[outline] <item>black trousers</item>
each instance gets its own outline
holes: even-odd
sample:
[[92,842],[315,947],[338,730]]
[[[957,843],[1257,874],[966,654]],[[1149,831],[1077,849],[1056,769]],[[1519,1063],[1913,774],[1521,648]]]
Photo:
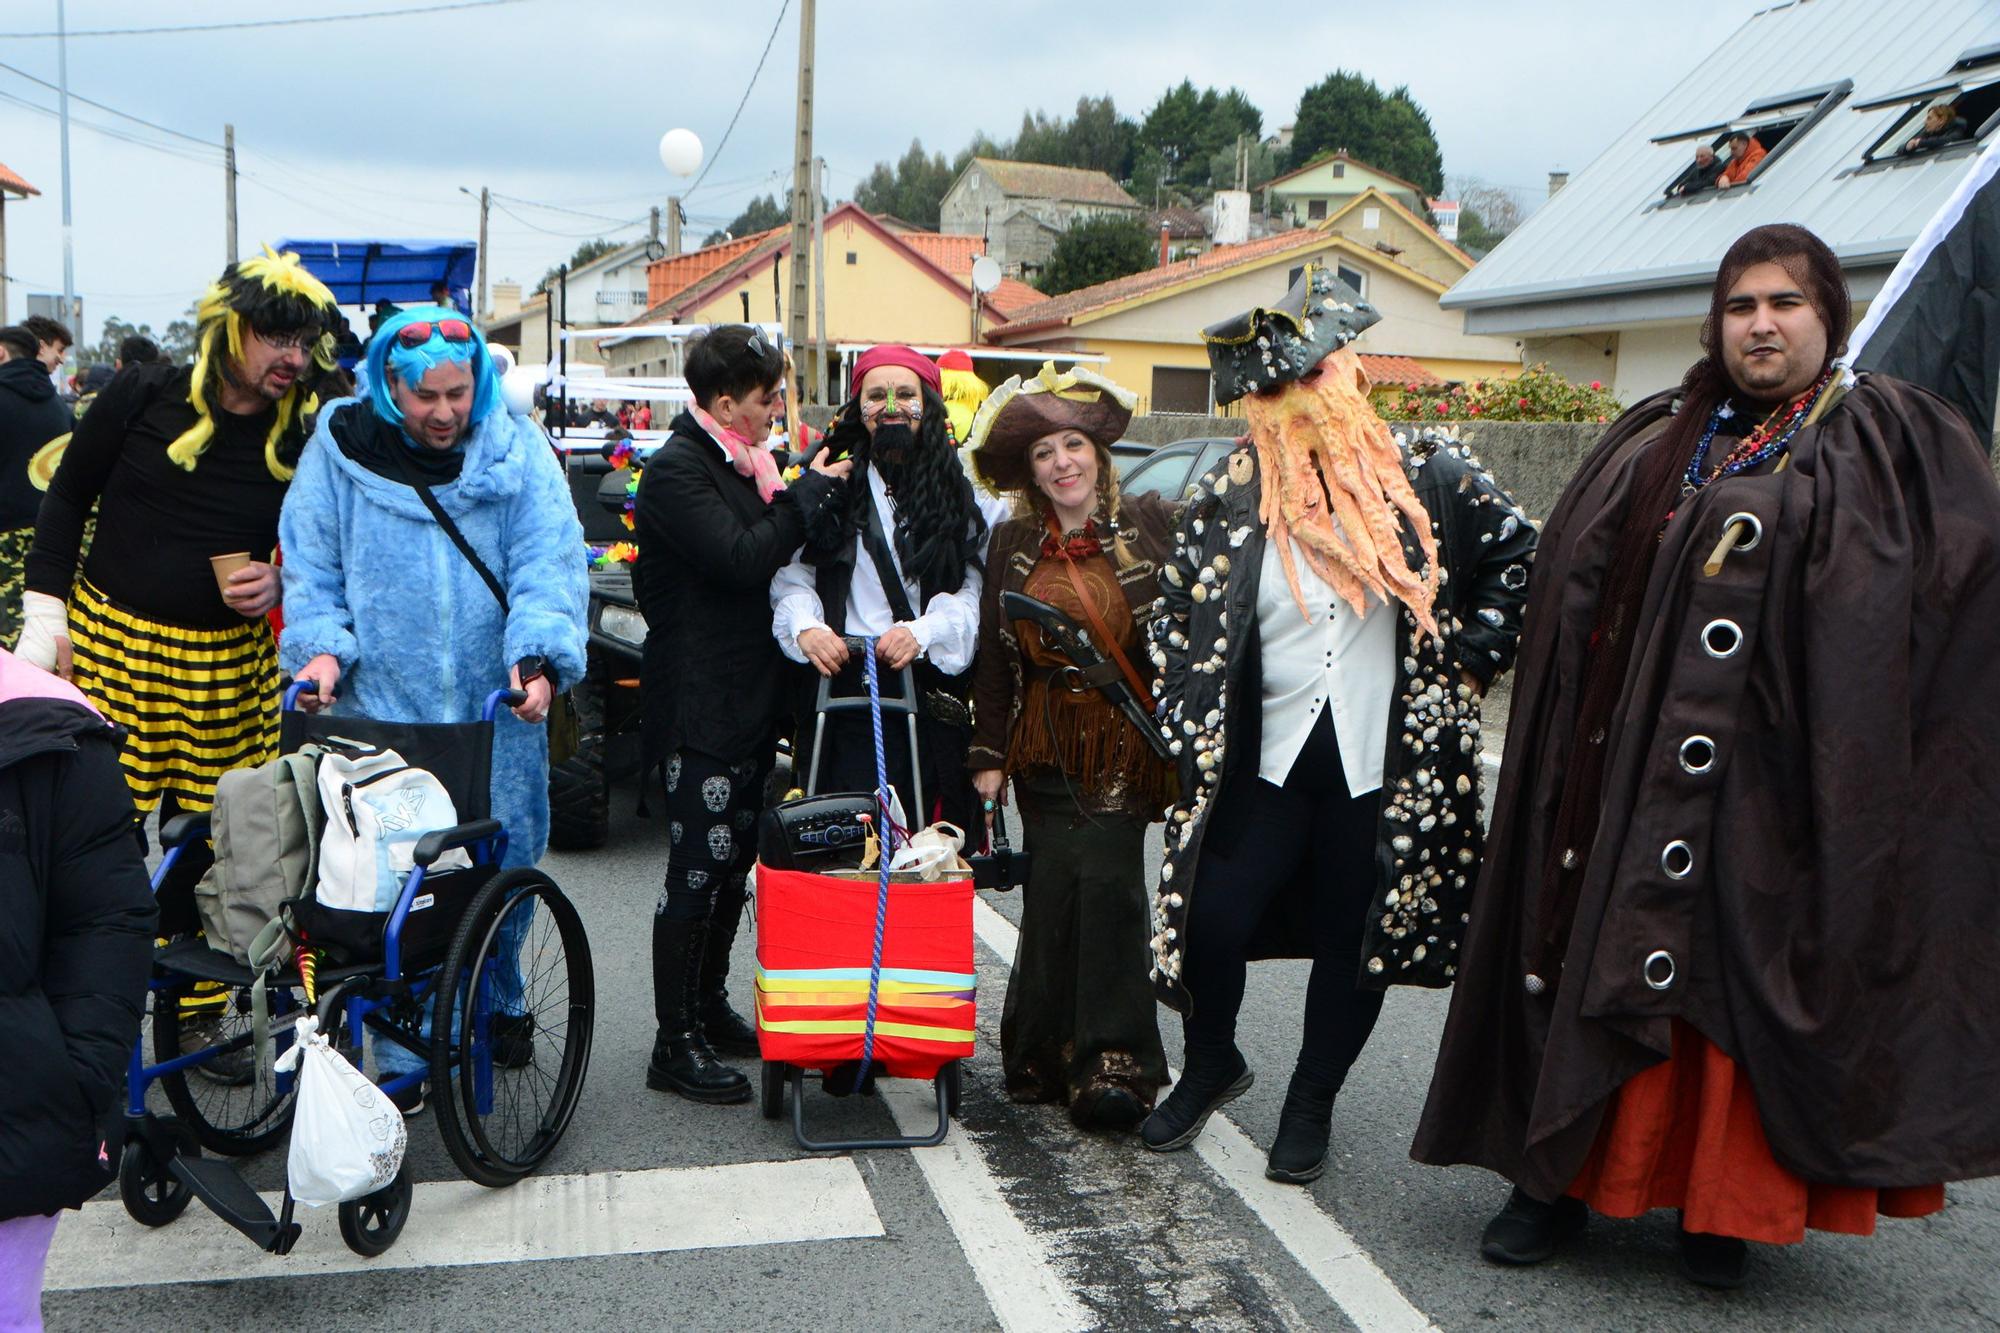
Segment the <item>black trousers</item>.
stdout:
[[719,893],[732,898],[740,911],[742,886],[756,859],[755,827],[772,761],[771,752],[733,763],[686,748],[670,757],[666,767],[666,812],[670,839],[669,860],[655,914],[681,921],[705,921],[716,907]]
[[1311,967],[1296,1076],[1313,1089],[1337,1092],[1373,1029],[1383,1002],[1382,991],[1356,988],[1365,921],[1373,906],[1379,793],[1350,796],[1329,709],[1323,709],[1282,787],[1261,779],[1234,787],[1225,799],[1249,801],[1248,809],[1233,813],[1239,833],[1226,847],[1203,846],[1189,904],[1184,979],[1193,1004],[1185,1025],[1188,1063],[1229,1064],[1246,980],[1246,951],[1275,898],[1300,879],[1309,884]]

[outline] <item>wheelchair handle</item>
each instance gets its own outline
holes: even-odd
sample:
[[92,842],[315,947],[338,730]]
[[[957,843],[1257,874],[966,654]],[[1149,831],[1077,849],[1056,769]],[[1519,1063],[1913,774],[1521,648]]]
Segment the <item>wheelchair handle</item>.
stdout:
[[527,692],[522,690],[500,689],[489,694],[483,707],[482,714],[483,720],[490,723],[494,720],[502,706],[510,708],[518,707],[526,702],[528,697]]
[[298,699],[303,692],[317,689],[316,683],[309,679],[298,679],[288,683],[283,693],[282,706],[283,711],[296,711]]

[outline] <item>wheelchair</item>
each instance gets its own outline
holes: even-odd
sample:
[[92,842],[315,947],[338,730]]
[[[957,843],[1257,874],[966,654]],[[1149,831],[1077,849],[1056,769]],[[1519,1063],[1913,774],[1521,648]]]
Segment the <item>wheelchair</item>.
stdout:
[[[578,911],[556,884],[536,868],[500,869],[508,833],[488,814],[494,717],[526,695],[494,690],[475,724],[395,723],[298,711],[298,682],[285,690],[281,737],[284,751],[335,738],[395,748],[411,765],[431,770],[451,794],[462,823],[423,835],[414,849],[414,867],[390,912],[334,911],[304,897],[287,903],[287,923],[300,945],[290,965],[264,979],[196,936],[156,947],[150,984],[150,1040],[144,1031],[131,1054],[119,1192],[128,1214],[145,1226],[167,1226],[196,1198],[265,1251],[287,1255],[301,1232],[288,1188],[276,1213],[226,1160],[263,1152],[286,1135],[295,1105],[296,1073],[272,1070],[272,1060],[294,1044],[294,1022],[310,1009],[333,1046],[363,1068],[365,1033],[373,1038],[380,1089],[392,1096],[426,1082],[443,1145],[463,1176],[487,1187],[505,1187],[535,1171],[559,1144],[577,1109],[591,1050],[595,996],[590,946]],[[409,1214],[413,1190],[407,1163],[388,1187],[338,1206],[341,1237],[358,1254],[376,1256],[394,1244]],[[162,861],[152,877],[156,894],[177,863],[210,834],[208,814],[178,815],[161,831]],[[454,848],[467,851],[471,867],[439,870],[436,863]],[[383,1072],[381,1056],[392,1049],[418,1068]],[[149,1092],[157,1083],[171,1113],[150,1109]],[[196,1050],[182,1049],[190,1020],[200,1024]]]

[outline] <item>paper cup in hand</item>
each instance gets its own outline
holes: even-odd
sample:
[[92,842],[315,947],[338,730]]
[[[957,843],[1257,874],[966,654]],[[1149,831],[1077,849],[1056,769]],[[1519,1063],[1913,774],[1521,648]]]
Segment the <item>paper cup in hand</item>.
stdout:
[[235,571],[247,567],[252,561],[248,551],[211,556],[211,564],[219,589],[226,598],[230,590],[229,581],[230,577]]

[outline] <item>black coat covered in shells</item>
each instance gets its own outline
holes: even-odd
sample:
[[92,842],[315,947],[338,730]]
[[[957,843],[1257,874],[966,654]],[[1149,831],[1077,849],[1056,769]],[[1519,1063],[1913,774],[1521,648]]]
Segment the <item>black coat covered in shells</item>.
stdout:
[[[1440,636],[1422,634],[1408,610],[1398,607],[1396,696],[1391,704],[1376,862],[1380,879],[1363,944],[1361,986],[1447,986],[1452,982],[1481,850],[1479,700],[1460,672],[1487,685],[1512,663],[1536,538],[1535,526],[1466,449],[1440,432],[1426,431],[1414,441],[1398,436],[1415,492],[1429,512],[1443,569],[1436,613]],[[1246,444],[1202,478],[1181,517],[1150,637],[1163,732],[1177,748],[1182,796],[1168,815],[1160,880],[1155,889],[1152,975],[1163,1002],[1186,1012],[1190,998],[1182,983],[1188,905],[1204,841],[1246,804],[1230,794],[1257,781],[1261,746],[1261,676],[1256,610],[1265,543],[1256,452]],[[1281,894],[1253,941],[1252,957],[1298,957],[1313,885],[1300,883]],[[1406,522],[1403,547],[1413,569],[1421,568],[1422,552]]]

